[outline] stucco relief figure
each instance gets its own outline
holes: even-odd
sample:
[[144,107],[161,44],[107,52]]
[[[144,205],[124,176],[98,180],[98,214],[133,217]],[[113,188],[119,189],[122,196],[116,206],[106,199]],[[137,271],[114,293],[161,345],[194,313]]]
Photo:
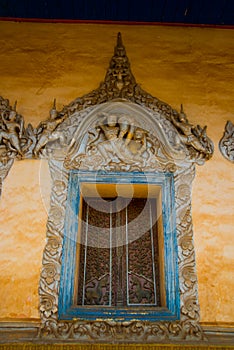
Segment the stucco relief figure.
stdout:
[[133,137],[130,143],[129,144],[129,148],[132,153],[135,157],[141,157],[147,159],[153,154],[156,154],[159,147],[159,143],[154,144],[150,139],[147,132],[139,127],[138,126],[135,130]]
[[23,157],[23,153],[21,147],[20,141],[22,137],[24,126],[23,118],[17,114],[16,110],[16,102],[13,110],[8,110],[8,108],[6,105],[6,109],[2,108],[1,112],[0,131],[0,145],[6,145],[8,152],[8,153],[12,151],[12,152],[16,153],[22,157]]
[[[98,140],[100,140],[96,143],[96,147],[101,154],[102,154],[105,159],[107,159],[115,155],[115,148],[116,140],[118,140],[119,129],[119,125],[117,125],[117,116],[112,114],[107,116],[103,115],[104,118],[99,123],[97,127],[97,131],[99,132]],[[103,137],[100,136],[104,136],[104,141],[103,138]]]
[[34,156],[38,156],[42,151],[42,150],[47,144],[49,142],[60,140],[61,143],[64,144],[64,137],[62,133],[57,131],[56,130],[56,129],[60,123],[64,121],[65,117],[66,116],[60,117],[58,117],[58,113],[56,109],[56,100],[54,100],[54,104],[52,109],[50,111],[50,117],[46,120],[40,123],[37,129],[37,142],[33,151],[34,155]]
[[102,155],[105,160],[109,163],[114,160],[118,162],[119,160],[123,162],[132,163],[134,162],[133,156],[128,147],[128,143],[129,143],[133,134],[133,128],[132,121],[130,117],[122,116],[118,118],[116,115],[111,114],[107,115],[106,119],[102,125],[100,122],[98,128],[103,132],[105,139],[104,141],[99,141],[97,145],[97,149]]
[[225,158],[230,161],[234,163],[234,125],[231,121],[227,121],[225,128],[224,134],[219,143],[219,147],[220,151]]
[[183,106],[181,104],[181,110],[179,114],[178,121],[172,113],[171,118],[171,120],[175,127],[181,132],[180,137],[183,142],[187,145],[193,147],[196,151],[201,152],[207,156],[209,159],[213,152],[213,145],[210,139],[208,139],[206,132],[206,125],[203,129],[199,125],[195,126],[189,123],[187,118],[186,115],[183,110]]
[[117,115],[112,113],[102,113],[98,115],[98,120],[95,128],[91,130],[84,137],[78,151],[74,143],[71,146],[65,164],[68,168],[72,163],[75,167],[88,169],[97,168],[103,168],[107,170],[117,170],[138,167],[139,169],[148,162],[156,162],[155,157],[159,145],[151,140],[148,135],[147,131],[135,126],[133,117],[128,115],[122,114]]

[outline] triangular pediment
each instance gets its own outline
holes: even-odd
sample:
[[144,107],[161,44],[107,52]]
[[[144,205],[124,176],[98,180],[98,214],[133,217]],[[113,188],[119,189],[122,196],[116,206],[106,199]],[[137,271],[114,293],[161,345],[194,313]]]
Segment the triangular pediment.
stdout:
[[169,118],[171,114],[177,115],[179,114],[166,103],[153,96],[149,93],[143,90],[137,82],[131,70],[130,62],[127,55],[125,47],[123,44],[121,33],[118,33],[116,45],[114,49],[114,53],[112,57],[103,82],[101,82],[98,88],[83,96],[77,98],[68,105],[64,107],[61,113],[70,115],[84,108],[113,100],[118,98],[127,100],[135,103],[144,105],[151,108],[156,111],[162,113]]
[[[154,120],[150,125],[150,129],[144,130],[147,132],[156,131],[157,137],[164,133],[164,140],[163,147],[173,144],[173,139],[174,131],[178,133],[179,140],[175,146],[175,154],[179,143],[186,149],[186,161],[194,163],[202,164],[212,156],[213,152],[213,143],[207,136],[205,127],[190,124],[185,113],[184,114],[183,108],[178,112],[166,103],[161,101],[144,90],[138,85],[134,76],[131,70],[130,63],[123,44],[121,34],[118,33],[116,46],[103,82],[101,82],[98,88],[83,96],[77,98],[67,105],[61,111],[57,111],[55,101],[50,113],[49,118],[42,122],[35,128],[30,124],[26,127],[24,123],[24,118],[16,110],[16,103],[13,108],[9,105],[9,101],[1,97],[0,102],[1,114],[4,122],[0,130],[0,160],[3,170],[6,164],[12,164],[13,159],[57,157],[57,154],[63,154],[70,151],[70,144],[74,137],[80,138],[76,131],[74,120],[79,124],[90,115],[91,109],[106,103],[116,103],[116,101],[131,103],[136,106],[140,106],[146,111],[146,115],[151,113]],[[158,116],[163,120],[165,125],[161,126],[161,132],[157,120]],[[4,170],[4,174],[3,179],[8,172]],[[170,156],[174,152],[169,152]]]
[[[114,54],[111,59],[105,78],[98,88],[83,96],[76,99],[66,106],[63,109],[59,114],[61,118],[66,118],[87,108],[109,102],[123,101],[127,101],[140,106],[149,110],[171,124],[171,129],[175,128],[180,136],[182,141],[187,149],[187,157],[190,161],[202,164],[212,156],[213,152],[213,143],[207,136],[205,127],[190,124],[184,111],[182,105],[179,113],[168,104],[158,99],[142,89],[137,83],[130,66],[130,62],[127,56],[125,48],[122,41],[121,33],[118,33],[116,45],[114,49]],[[166,142],[170,145],[170,139]],[[157,128],[157,122],[154,127]]]

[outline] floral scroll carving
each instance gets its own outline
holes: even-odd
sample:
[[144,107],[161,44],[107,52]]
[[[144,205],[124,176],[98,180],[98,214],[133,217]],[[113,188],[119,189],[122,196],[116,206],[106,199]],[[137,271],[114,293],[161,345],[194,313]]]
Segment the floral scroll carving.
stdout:
[[199,340],[203,339],[203,333],[199,323],[199,307],[197,293],[197,281],[195,265],[195,255],[193,241],[192,221],[191,212],[191,184],[194,177],[194,165],[191,165],[185,169],[175,172],[176,207],[177,213],[177,229],[180,293],[181,312],[180,313],[180,321],[164,322],[147,322],[138,320],[124,321],[109,319],[90,321],[85,321],[77,319],[70,321],[58,320],[58,309],[59,277],[61,266],[61,248],[63,237],[63,229],[66,206],[66,191],[68,180],[68,171],[62,167],[62,162],[55,161],[51,161],[51,169],[54,182],[54,190],[52,193],[52,200],[51,211],[48,222],[47,231],[48,240],[43,257],[43,268],[41,276],[40,289],[41,302],[40,307],[42,320],[41,335],[47,339],[68,339],[88,341],[94,340],[101,341],[135,341],[144,342],[174,340]]
[[228,160],[232,162],[234,162],[234,126],[232,122],[230,121],[229,120],[226,124],[224,134],[219,143],[219,148],[222,155]]

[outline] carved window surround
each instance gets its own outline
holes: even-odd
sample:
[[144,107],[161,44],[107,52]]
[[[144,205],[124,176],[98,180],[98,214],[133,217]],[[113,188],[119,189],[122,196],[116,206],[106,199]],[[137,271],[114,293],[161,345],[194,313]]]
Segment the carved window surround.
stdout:
[[[29,124],[25,129],[22,115],[18,115],[15,108],[9,107],[9,101],[2,99],[0,106],[4,114],[4,125],[0,132],[1,170],[7,164],[11,164],[14,158],[48,158],[52,179],[51,205],[47,226],[47,240],[43,256],[42,270],[39,291],[40,297],[41,327],[40,336],[46,339],[67,339],[82,341],[156,342],[163,341],[200,340],[204,337],[199,322],[199,311],[191,210],[191,192],[195,169],[195,164],[201,165],[213,155],[213,144],[206,134],[206,128],[190,125],[182,107],[180,112],[142,90],[132,74],[127,56],[119,33],[112,59],[104,81],[100,84],[99,88],[84,96],[73,101],[61,111],[57,113],[55,103],[50,113],[50,118],[40,124],[35,129]],[[65,215],[69,210],[67,201],[69,174],[74,171],[90,171],[116,174],[120,172],[130,173],[139,172],[163,176],[169,172],[173,178],[175,190],[176,236],[178,251],[178,266],[180,305],[179,320],[139,320],[131,319],[120,321],[114,318],[89,320],[80,319],[62,320],[58,316],[62,249],[64,241]],[[114,114],[116,119],[109,130],[109,117]],[[125,127],[127,131],[120,140],[119,134]],[[107,132],[112,131],[112,136],[107,136]]]
[[[94,320],[98,318],[107,319],[115,319],[116,321],[137,319],[146,321],[165,320],[178,320],[180,316],[178,280],[178,273],[177,250],[174,202],[174,192],[173,175],[170,173],[126,173],[117,172],[100,174],[97,172],[71,171],[69,177],[68,194],[64,233],[62,264],[62,269],[60,282],[59,305],[59,320],[76,318]],[[117,309],[112,307],[100,308],[93,306],[91,309],[86,307],[77,305],[74,296],[75,281],[79,273],[74,267],[77,263],[78,242],[89,247],[87,239],[77,236],[80,227],[84,221],[77,216],[81,209],[83,193],[90,191],[94,193],[99,190],[101,184],[108,189],[108,185],[117,185],[118,190],[129,191],[135,184],[135,192],[139,191],[138,196],[142,195],[143,185],[145,186],[146,198],[150,199],[150,191],[154,199],[156,195],[156,189],[158,192],[158,197],[163,197],[158,202],[158,208],[162,205],[162,209],[158,211],[158,218],[155,219],[163,222],[164,227],[159,229],[161,237],[160,252],[161,257],[160,259],[162,275],[161,286],[162,299],[166,299],[162,303],[162,307],[148,307],[143,304],[139,307],[118,307]],[[103,229],[102,237],[105,236],[106,242],[103,238],[103,248],[114,250],[126,245],[126,231],[128,226],[132,227],[130,241],[127,237],[129,244],[138,239],[145,233],[146,227],[142,233],[140,229],[144,214],[143,215],[135,218],[135,221],[122,228],[120,233],[118,228],[111,228],[111,234],[113,238],[110,243],[109,236],[110,229]],[[123,234],[119,243],[114,241],[114,237],[118,239],[122,232]],[[96,235],[95,230],[91,238],[94,241]],[[148,224],[150,229],[153,225],[149,219]],[[145,212],[149,210],[146,203],[144,209]],[[99,194],[97,192],[97,198],[101,198]],[[143,241],[141,247],[143,251]],[[121,204],[125,208],[125,204]],[[138,254],[142,254],[139,250]],[[109,268],[105,271],[109,272]],[[100,230],[98,234],[100,237]]]

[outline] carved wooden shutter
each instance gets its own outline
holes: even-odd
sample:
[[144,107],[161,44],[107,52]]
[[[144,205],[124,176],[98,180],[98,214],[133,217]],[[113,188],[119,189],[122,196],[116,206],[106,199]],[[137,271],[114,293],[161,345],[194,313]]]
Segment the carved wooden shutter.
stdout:
[[[81,241],[85,243],[79,246],[78,290],[77,305],[126,306],[153,306],[160,305],[158,246],[156,215],[156,202],[154,199],[138,198],[118,198],[118,202],[115,202],[114,198],[84,198],[82,205],[82,223],[81,235],[83,235]],[[135,230],[145,230],[147,220],[152,222],[151,228],[139,238],[133,241],[132,237],[135,237]],[[141,214],[141,227],[139,227],[139,219],[135,225],[133,220],[138,218]]]

